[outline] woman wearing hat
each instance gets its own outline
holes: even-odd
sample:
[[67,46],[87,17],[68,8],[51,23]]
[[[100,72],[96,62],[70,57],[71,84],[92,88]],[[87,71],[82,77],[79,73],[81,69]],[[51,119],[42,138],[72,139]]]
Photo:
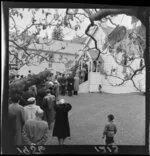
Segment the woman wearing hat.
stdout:
[[55,108],[56,114],[54,127],[53,132],[53,136],[57,137],[58,139],[59,145],[63,145],[64,144],[64,140],[68,137],[70,137],[70,129],[68,117],[68,112],[71,110],[72,106],[68,103],[65,102],[64,99],[62,99],[58,102],[60,103],[56,105]]
[[27,100],[28,105],[24,107],[25,115],[25,121],[30,120],[28,119],[33,119],[37,116],[35,115],[37,110],[41,110],[41,108],[40,107],[36,105],[36,101],[34,97],[32,97]]

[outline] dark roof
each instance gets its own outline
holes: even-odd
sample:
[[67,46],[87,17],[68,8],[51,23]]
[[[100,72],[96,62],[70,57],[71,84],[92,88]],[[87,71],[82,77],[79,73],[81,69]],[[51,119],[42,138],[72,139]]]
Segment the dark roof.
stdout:
[[75,38],[71,40],[73,43],[77,43],[84,44],[88,37],[84,37],[82,38],[78,37],[76,38]]

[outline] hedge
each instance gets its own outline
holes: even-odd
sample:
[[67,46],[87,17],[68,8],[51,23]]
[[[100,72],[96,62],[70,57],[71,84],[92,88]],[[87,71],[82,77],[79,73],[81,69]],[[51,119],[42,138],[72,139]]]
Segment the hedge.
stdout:
[[29,87],[35,84],[38,86],[39,85],[49,76],[51,76],[52,73],[50,71],[46,70],[46,71],[41,72],[38,74],[31,75],[30,77],[25,78],[18,80],[13,81],[9,86],[9,94],[10,96],[15,93],[22,93],[20,92],[24,91],[25,87]]

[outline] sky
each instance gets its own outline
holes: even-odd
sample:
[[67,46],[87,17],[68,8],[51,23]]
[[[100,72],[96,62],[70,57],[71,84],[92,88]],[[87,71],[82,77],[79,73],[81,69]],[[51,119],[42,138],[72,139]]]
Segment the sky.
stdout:
[[[63,28],[63,31],[65,35],[64,38],[65,40],[69,40],[73,39],[76,35],[78,35],[80,36],[84,34],[85,30],[90,22],[89,23],[89,19],[85,18],[80,24],[80,29],[76,31],[68,28]],[[17,18],[15,15],[15,20],[19,30],[22,30],[31,23],[31,13],[29,13],[27,9],[24,9],[23,14],[23,19]],[[132,28],[131,19],[131,17],[130,16],[122,15],[123,14],[116,16],[112,18],[113,22],[117,24],[123,25],[128,28]],[[45,37],[45,36],[47,32],[48,37],[51,38],[51,34],[53,30],[54,26],[53,28],[51,27],[52,28],[48,28],[45,30],[41,30],[40,35],[40,37]],[[44,9],[45,11],[48,10],[51,14],[55,13],[55,10],[59,14],[63,16],[65,12],[65,10],[63,9]],[[44,16],[41,12],[41,10],[37,12],[36,17],[39,20],[41,20]],[[103,25],[107,26],[111,26],[114,27],[109,21]],[[50,22],[52,16],[48,16],[48,22]],[[76,22],[73,21],[72,24],[74,25]],[[140,23],[141,22],[137,23],[140,24]],[[11,25],[11,22],[10,23]]]

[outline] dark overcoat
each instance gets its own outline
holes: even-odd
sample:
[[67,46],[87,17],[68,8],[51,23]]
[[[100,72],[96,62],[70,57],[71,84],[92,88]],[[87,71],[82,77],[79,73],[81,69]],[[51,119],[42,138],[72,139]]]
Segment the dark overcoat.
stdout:
[[25,114],[24,109],[21,105],[17,104],[10,104],[9,107],[9,113],[12,114],[16,115],[16,128],[15,141],[15,145],[22,145],[22,129],[25,122]]
[[65,138],[70,136],[70,129],[68,117],[68,111],[70,111],[72,107],[69,103],[65,103],[63,104],[57,104],[55,107],[56,114],[54,127],[53,132],[53,136],[55,136],[59,138],[64,138],[65,140]]
[[49,127],[54,120],[55,118],[55,112],[54,108],[55,104],[55,96],[54,96],[50,94],[48,95],[46,95],[43,100],[42,108],[44,111],[44,119],[46,122],[47,120]]
[[64,95],[66,91],[66,79],[67,78],[63,77],[62,76],[60,86],[61,90],[61,94]]
[[68,77],[67,82],[67,90],[70,91],[74,90],[74,78],[72,77]]
[[16,127],[16,116],[17,115],[13,114],[8,113],[8,136],[7,136],[9,140],[9,142],[8,142],[10,146],[15,146],[15,142],[16,130],[17,130]]

